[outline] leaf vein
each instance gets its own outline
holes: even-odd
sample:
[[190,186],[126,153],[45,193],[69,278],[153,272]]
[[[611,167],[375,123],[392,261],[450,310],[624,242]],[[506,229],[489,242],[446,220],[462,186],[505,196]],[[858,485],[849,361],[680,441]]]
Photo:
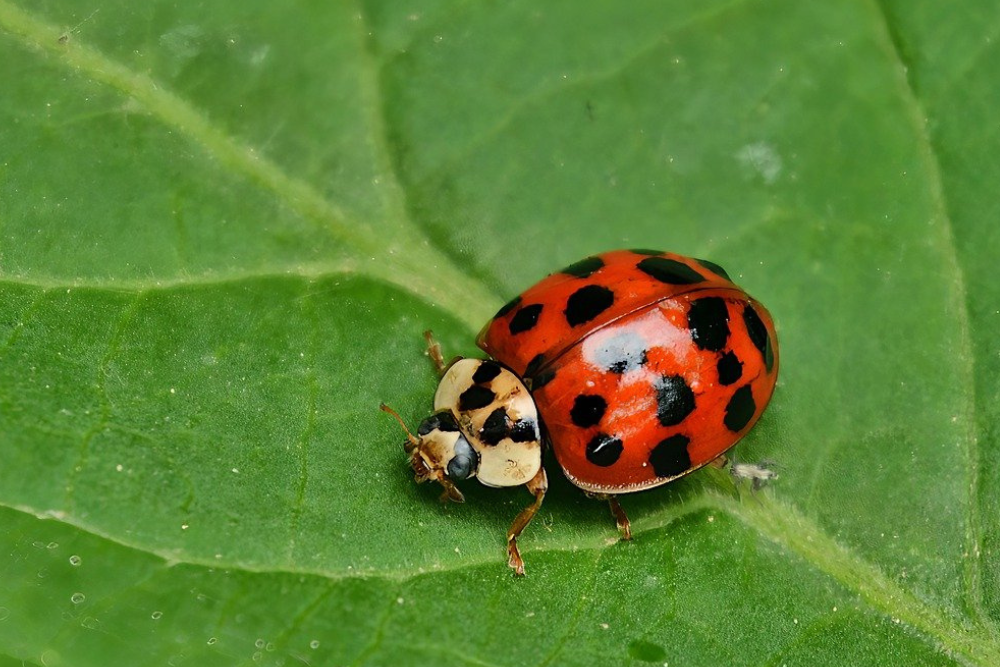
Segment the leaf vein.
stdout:
[[591,575],[585,588],[581,593],[580,598],[567,625],[566,629],[548,654],[538,663],[538,667],[546,667],[554,663],[564,649],[579,625],[583,611],[586,606],[596,587],[598,575],[606,550],[598,549]]
[[388,214],[380,222],[396,222],[394,233],[376,232],[368,221],[355,220],[337,204],[327,199],[308,183],[293,177],[254,147],[225,132],[204,113],[148,75],[138,73],[78,40],[63,44],[59,39],[62,32],[6,0],[0,0],[0,28],[33,49],[48,52],[69,67],[133,99],[162,123],[176,130],[223,165],[276,197],[282,204],[343,242],[370,261],[357,265],[362,272],[380,276],[399,288],[431,301],[466,321],[472,330],[477,330],[500,301],[483,283],[463,273],[451,259],[429,244],[419,228],[405,216],[401,190],[392,170],[380,115],[377,77],[374,73],[370,54],[366,55],[368,66],[361,79],[375,130],[370,139],[390,191]]
[[384,640],[385,630],[394,610],[398,605],[398,590],[391,598],[387,607],[379,621],[369,644],[363,648],[354,661],[351,663],[352,667],[358,667],[363,664],[365,660],[376,652],[381,646]]
[[[116,281],[112,283],[73,281],[69,282],[38,278],[32,279],[0,277],[0,287],[36,288],[48,292],[70,289],[91,289],[113,294],[131,294],[137,292],[159,293],[180,292],[187,289],[233,286],[258,281],[277,280],[300,280],[315,283],[341,276],[369,281],[394,289],[399,289],[398,281],[384,273],[377,273],[363,270],[356,261],[346,260],[342,262],[311,267],[296,267],[287,271],[254,273],[248,272],[148,281]],[[468,326],[471,331],[477,331],[500,305],[500,299],[493,293],[481,292],[476,281],[454,281],[447,287],[459,290],[447,295],[436,286],[428,291],[418,287],[436,279],[432,276],[419,280],[406,291],[425,303],[443,308]],[[460,290],[468,285],[470,290],[467,297],[461,297]],[[5,347],[0,346],[1,354]]]
[[309,452],[315,428],[315,417],[318,395],[318,381],[315,368],[320,336],[320,325],[309,290],[312,283],[308,283],[301,299],[302,312],[309,325],[310,331],[305,362],[306,386],[306,415],[304,428],[296,444],[296,450],[299,460],[299,468],[295,499],[291,509],[288,548],[286,557],[289,563],[294,562],[295,549],[300,522],[304,507],[306,493],[309,477]]
[[952,320],[957,324],[959,344],[956,362],[965,409],[961,421],[964,428],[963,447],[967,465],[965,547],[966,557],[962,559],[964,568],[965,605],[974,619],[981,624],[996,629],[982,605],[982,587],[979,555],[981,551],[981,522],[977,500],[980,484],[978,471],[982,460],[978,445],[975,416],[976,392],[973,346],[971,337],[970,308],[964,271],[959,260],[938,151],[927,125],[927,116],[911,77],[912,71],[904,57],[901,45],[883,0],[869,0],[869,5],[876,17],[886,53],[898,66],[900,86],[912,125],[916,133],[929,176],[931,197],[935,207],[934,213],[940,229],[944,263],[954,277],[952,286],[954,314]]
[[945,85],[939,90],[934,92],[934,97],[927,100],[933,102],[946,99],[950,92],[957,86],[965,82],[966,78],[973,72],[981,60],[995,52],[1000,44],[997,39],[1000,34],[1000,23],[994,23],[989,32],[979,39],[975,49],[960,66],[956,68]]
[[21,334],[26,324],[30,323],[38,311],[41,304],[49,294],[50,288],[41,287],[31,302],[21,315],[17,323],[13,324],[11,332],[0,348],[0,354],[4,354],[15,345]]
[[423,643],[411,643],[409,645],[417,649],[423,649],[432,655],[437,656],[444,654],[450,655],[468,664],[478,667],[502,667],[502,663],[497,663],[484,660],[480,658],[468,655],[450,646],[434,645]]
[[85,432],[78,447],[76,463],[70,468],[65,488],[65,505],[68,511],[72,511],[75,506],[76,479],[87,465],[91,443],[96,436],[107,429],[111,423],[112,407],[107,391],[107,383],[111,361],[117,355],[125,330],[134,317],[146,294],[139,290],[122,310],[108,342],[107,348],[97,368],[95,384],[99,405],[99,415],[96,423]]
[[[931,606],[905,589],[878,569],[832,539],[821,528],[789,506],[774,499],[771,493],[758,494],[756,502],[742,502],[714,493],[701,494],[655,520],[633,527],[634,538],[664,530],[681,518],[703,511],[725,512],[736,518],[768,540],[787,550],[857,595],[874,609],[892,619],[898,619],[938,646],[958,655],[965,655],[971,662],[985,665],[1000,664],[1000,643],[989,629],[962,624],[942,610]],[[244,563],[222,563],[214,559],[180,561],[176,550],[168,553],[131,544],[86,525],[64,512],[47,512],[0,502],[0,506],[43,519],[55,520],[137,552],[150,554],[170,564],[186,563],[192,566],[213,569],[221,567],[253,574],[313,576],[335,581],[370,578],[397,582],[445,573],[449,571],[497,564],[494,559],[460,563],[448,568],[420,569],[390,572],[328,571],[312,571],[270,567],[256,568]],[[563,547],[536,548],[533,553],[605,549],[605,544],[602,538],[589,545],[574,544]]]
[[603,70],[586,73],[572,78],[559,79],[556,83],[519,97],[505,112],[498,117],[495,123],[481,132],[450,156],[446,157],[432,172],[416,184],[427,183],[438,173],[466,162],[477,149],[499,136],[516,122],[524,111],[533,106],[538,105],[558,95],[596,85],[619,76],[642,61],[663,45],[666,37],[722,16],[749,3],[754,0],[734,0],[729,3],[721,5],[676,24],[637,48],[617,63]]

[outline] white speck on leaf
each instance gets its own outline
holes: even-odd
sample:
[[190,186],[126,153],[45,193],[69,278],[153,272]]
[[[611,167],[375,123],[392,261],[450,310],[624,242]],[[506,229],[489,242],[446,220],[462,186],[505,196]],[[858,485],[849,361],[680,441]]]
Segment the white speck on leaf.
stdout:
[[777,179],[782,169],[782,161],[774,147],[764,142],[757,142],[743,147],[737,152],[736,157],[743,166],[763,178],[764,182],[769,185],[773,184]]

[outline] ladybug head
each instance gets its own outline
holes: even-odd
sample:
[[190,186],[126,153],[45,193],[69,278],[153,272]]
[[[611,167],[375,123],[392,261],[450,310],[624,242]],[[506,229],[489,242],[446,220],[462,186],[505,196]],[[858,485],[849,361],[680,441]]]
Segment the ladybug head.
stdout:
[[419,484],[429,480],[437,481],[444,489],[441,501],[464,502],[464,496],[453,483],[475,475],[479,462],[479,456],[459,428],[453,414],[447,410],[438,412],[428,417],[421,422],[416,436],[409,432],[399,415],[383,403],[380,409],[393,415],[400,423],[407,435],[403,450],[409,455],[415,479]]

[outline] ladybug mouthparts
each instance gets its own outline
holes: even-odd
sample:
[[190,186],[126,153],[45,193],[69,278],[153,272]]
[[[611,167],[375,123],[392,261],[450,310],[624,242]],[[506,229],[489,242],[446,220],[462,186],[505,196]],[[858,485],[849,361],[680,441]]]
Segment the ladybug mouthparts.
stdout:
[[428,466],[418,450],[412,450],[410,463],[414,473],[416,482],[420,483],[434,478],[434,474]]
[[430,466],[418,447],[412,452],[410,463],[416,483],[421,483],[432,480],[438,482],[444,489],[439,499],[443,503],[450,502],[464,503],[465,499],[462,493],[441,469]]

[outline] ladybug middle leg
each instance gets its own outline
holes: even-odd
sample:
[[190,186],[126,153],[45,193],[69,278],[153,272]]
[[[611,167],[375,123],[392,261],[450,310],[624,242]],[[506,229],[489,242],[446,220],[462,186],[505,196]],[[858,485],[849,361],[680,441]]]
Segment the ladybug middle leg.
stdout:
[[543,466],[534,477],[526,483],[527,490],[535,496],[535,501],[520,512],[514,520],[508,532],[507,537],[508,565],[515,571],[515,575],[523,576],[525,572],[523,560],[516,543],[517,538],[529,523],[540,508],[547,489],[547,476]]
[[617,527],[623,540],[632,540],[630,522],[624,510],[618,501],[616,496],[610,495],[607,498],[611,512],[615,519]]
[[618,530],[623,540],[631,540],[632,538],[630,521],[626,513],[618,501],[617,496],[609,494],[586,492],[588,496],[597,500],[604,500],[608,501],[612,515],[615,519]]

